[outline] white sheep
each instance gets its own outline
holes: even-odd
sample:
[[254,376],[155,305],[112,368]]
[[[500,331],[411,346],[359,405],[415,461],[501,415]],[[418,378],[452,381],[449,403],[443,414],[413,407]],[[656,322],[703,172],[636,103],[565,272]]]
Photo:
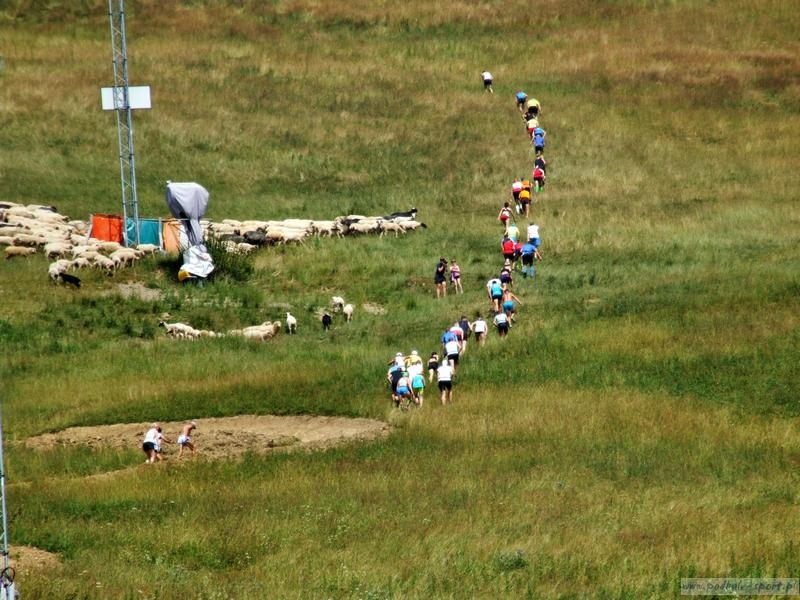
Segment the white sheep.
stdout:
[[114,261],[115,265],[118,267],[131,265],[140,257],[142,253],[131,248],[123,248],[121,247],[109,254],[109,258]]
[[160,249],[158,245],[154,244],[144,243],[137,245],[136,249],[145,254],[152,254]]
[[109,255],[123,248],[123,247],[120,243],[111,241],[100,241],[99,245],[100,247],[100,251]]
[[345,305],[344,306],[342,310],[347,322],[351,321],[353,316],[354,310],[354,308],[352,304],[349,303]]
[[42,246],[46,244],[48,240],[44,236],[40,235],[32,234],[19,234],[14,236],[14,240],[17,245],[30,246]]
[[189,325],[178,322],[174,323],[168,323],[162,320],[158,325],[164,327],[167,335],[171,337],[195,339],[200,337],[200,331],[195,329]]
[[334,312],[338,312],[342,310],[345,304],[345,300],[340,296],[331,296],[331,305]]
[[62,241],[58,242],[53,241],[44,245],[44,249],[45,255],[49,258],[62,257],[72,253],[72,243]]
[[9,259],[13,257],[24,256],[28,256],[36,253],[36,248],[32,247],[22,246],[13,246],[7,246],[4,250],[6,259]]
[[63,265],[58,262],[54,262],[49,265],[48,270],[48,275],[53,282],[57,282],[60,275],[68,270],[66,266]]
[[384,236],[387,231],[392,231],[395,233],[395,237],[398,237],[399,234],[405,234],[406,230],[398,223],[391,221],[383,221],[380,223],[381,231],[381,236]]
[[260,325],[247,327],[242,330],[242,335],[247,338],[256,339],[263,341],[274,337],[281,328],[281,322],[279,321],[272,322],[266,321]]
[[290,312],[286,312],[286,324],[288,333],[293,334],[297,333],[297,320]]
[[427,227],[426,225],[418,221],[414,220],[404,220],[397,223],[406,230],[415,230],[420,227]]
[[94,257],[93,262],[94,266],[104,269],[109,275],[114,271],[116,267],[116,263],[111,258],[98,254]]

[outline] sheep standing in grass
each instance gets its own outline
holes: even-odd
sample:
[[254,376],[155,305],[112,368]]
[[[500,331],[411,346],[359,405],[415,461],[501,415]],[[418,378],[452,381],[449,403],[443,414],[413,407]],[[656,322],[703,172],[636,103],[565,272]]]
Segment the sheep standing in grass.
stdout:
[[342,311],[344,315],[347,322],[350,322],[352,319],[354,311],[354,308],[352,304],[348,303],[349,304],[344,305]]
[[334,313],[341,311],[345,305],[345,301],[343,297],[337,296],[332,296],[331,301],[331,305]]
[[294,335],[297,331],[297,320],[290,312],[286,312],[286,322],[287,332]]
[[6,259],[9,259],[13,257],[24,256],[29,256],[36,253],[36,247],[18,246],[13,246],[13,245],[5,248],[4,250]]

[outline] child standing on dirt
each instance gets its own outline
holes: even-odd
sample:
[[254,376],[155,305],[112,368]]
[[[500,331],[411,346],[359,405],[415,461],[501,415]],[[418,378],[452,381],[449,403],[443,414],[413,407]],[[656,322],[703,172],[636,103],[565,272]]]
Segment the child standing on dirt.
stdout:
[[192,421],[184,424],[182,431],[177,440],[179,447],[178,460],[182,457],[185,448],[189,448],[193,457],[196,453],[196,449],[191,439],[191,432],[196,429],[196,423]]

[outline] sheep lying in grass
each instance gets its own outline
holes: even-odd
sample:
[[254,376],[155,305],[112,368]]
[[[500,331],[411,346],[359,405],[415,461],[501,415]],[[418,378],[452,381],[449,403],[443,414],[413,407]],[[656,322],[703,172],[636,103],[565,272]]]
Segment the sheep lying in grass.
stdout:
[[241,330],[241,335],[246,338],[255,339],[262,341],[269,340],[277,334],[281,327],[281,322],[279,321],[272,322],[266,321],[260,325],[247,327]]
[[180,338],[197,339],[200,335],[200,331],[195,329],[189,325],[177,322],[175,323],[168,323],[162,320],[158,325],[165,328],[167,336],[171,337]]

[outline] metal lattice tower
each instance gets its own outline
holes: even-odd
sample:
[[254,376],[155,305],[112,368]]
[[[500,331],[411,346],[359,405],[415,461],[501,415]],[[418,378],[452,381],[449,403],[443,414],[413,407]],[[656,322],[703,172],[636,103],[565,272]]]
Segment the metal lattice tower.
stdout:
[[2,546],[2,571],[0,571],[0,599],[5,600],[16,600],[18,597],[14,581],[15,575],[14,569],[10,566],[9,556],[8,533],[5,481],[5,472],[3,446],[2,403],[0,403],[0,508],[3,512],[0,516],[0,523],[2,526],[2,538],[0,542]]
[[[133,241],[138,244],[140,239],[138,202],[136,184],[132,111],[129,100],[129,88],[127,50],[125,29],[124,0],[109,0],[109,14],[112,46],[114,81],[113,86],[114,102],[117,125],[123,213],[123,228],[125,244],[129,245]],[[135,240],[128,240],[127,225],[129,217],[134,222]]]

